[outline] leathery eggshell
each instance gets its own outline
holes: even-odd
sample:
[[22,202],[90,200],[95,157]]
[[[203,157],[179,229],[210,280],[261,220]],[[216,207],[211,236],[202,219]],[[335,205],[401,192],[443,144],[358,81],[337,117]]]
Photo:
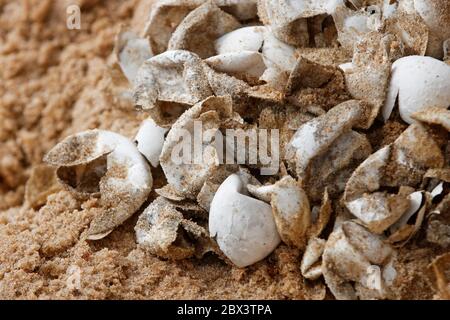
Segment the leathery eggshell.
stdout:
[[430,57],[416,56],[408,56],[397,60],[392,66],[392,75],[386,102],[383,109],[383,117],[385,121],[388,119],[394,107],[397,97],[400,114],[403,120],[410,124],[413,122],[411,114],[429,107],[438,107],[446,109],[450,104],[450,66],[439,60]]
[[211,237],[215,237],[218,244],[223,253],[238,267],[245,267],[255,263],[263,259],[271,253],[279,244],[281,240],[277,230],[270,205],[262,201],[252,198],[247,195],[247,191],[244,183],[238,175],[232,174],[220,186],[215,195],[211,204],[209,219],[209,230]]

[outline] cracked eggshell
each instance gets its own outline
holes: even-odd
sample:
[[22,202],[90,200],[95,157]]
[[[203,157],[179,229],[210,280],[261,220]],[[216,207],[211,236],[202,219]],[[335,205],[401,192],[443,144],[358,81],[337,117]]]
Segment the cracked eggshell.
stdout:
[[264,26],[252,26],[240,28],[224,35],[217,39],[215,43],[216,52],[220,55],[225,53],[245,51],[259,52],[261,50],[264,43],[264,34],[266,30]]
[[432,135],[427,131],[425,127],[418,123],[414,123],[407,128],[393,143],[392,157],[394,161],[390,162],[396,167],[396,175],[391,177],[393,181],[386,183],[390,186],[399,186],[399,184],[408,185],[412,185],[420,183],[427,169],[436,169],[444,167],[445,159],[441,149],[434,139]]
[[410,124],[413,123],[412,114],[429,107],[437,107],[447,109],[450,104],[450,66],[439,60],[430,57],[414,56],[409,56],[397,60],[392,66],[392,74],[387,98],[383,110],[383,117],[385,121],[389,118],[397,99],[399,107],[400,115],[404,121]]
[[289,95],[293,94],[295,91],[301,88],[319,88],[331,80],[335,75],[335,68],[329,66],[325,66],[314,62],[302,57],[300,57],[297,61],[295,66],[290,75],[286,88],[286,94]]
[[297,175],[302,177],[306,174],[306,170],[314,158],[324,152],[344,133],[350,131],[353,126],[357,126],[365,121],[366,110],[366,106],[355,100],[351,100],[336,106],[323,115],[313,119],[304,124],[298,129],[293,137],[286,147],[286,159],[296,171]]
[[[421,191],[417,191],[408,195],[409,207],[407,211],[402,215],[398,221],[389,228],[391,234],[388,239],[390,243],[394,243],[396,247],[400,247],[406,244],[417,232],[420,228],[424,220],[425,214],[427,209],[431,202],[431,197],[429,194],[425,194]],[[408,222],[415,214],[416,216],[413,224],[408,224]]]
[[377,234],[380,234],[396,222],[408,209],[410,204],[407,198],[402,195],[393,195],[382,192],[375,192],[370,194],[364,194],[363,196],[345,203],[347,208],[353,215],[361,220],[368,229]]
[[209,219],[209,231],[212,237],[214,237],[223,253],[238,267],[245,267],[255,263],[263,259],[271,253],[279,244],[281,240],[272,214],[272,210],[271,206],[264,202],[250,197],[242,180],[238,175],[234,174],[226,179],[221,185],[217,191],[211,204]]
[[137,243],[141,245],[152,253],[160,257],[175,260],[185,259],[193,256],[197,253],[201,256],[208,251],[207,247],[213,248],[213,244],[207,242],[211,242],[207,230],[195,222],[184,217],[181,208],[162,197],[158,197],[146,208],[139,218],[135,228]]
[[279,39],[284,42],[294,46],[305,47],[309,45],[310,35],[307,29],[311,29],[310,20],[308,22],[307,18],[313,18],[332,13],[337,5],[342,4],[343,0],[317,0],[313,1],[307,0],[290,1],[268,0],[260,0],[258,3],[258,14],[262,22],[266,25],[270,26],[273,34]]
[[402,11],[398,11],[388,19],[385,21],[384,32],[392,34],[399,40],[399,46],[403,56],[416,55],[425,55],[428,46],[429,38],[429,30],[422,18],[416,12],[409,13]]
[[[168,43],[173,33],[186,16],[193,10],[205,3],[205,0],[159,0],[152,7],[149,18],[146,24],[144,34],[149,38],[153,54],[157,55],[167,50]],[[213,2],[223,10],[231,14],[238,19],[243,21],[256,18],[257,13],[256,4],[256,0],[216,0]]]
[[259,186],[260,187],[248,185],[249,192],[254,196],[265,202],[270,202],[277,229],[280,236],[283,242],[290,246],[294,246],[298,248],[304,248],[307,242],[306,235],[311,223],[311,217],[310,204],[307,196],[305,192],[300,186],[298,182],[290,176],[285,176],[273,185]]
[[232,174],[236,174],[240,176],[242,181],[249,183],[253,185],[260,185],[259,181],[250,174],[247,169],[240,167],[237,165],[223,165],[216,168],[209,178],[206,180],[197,196],[197,203],[203,208],[209,212],[211,203],[213,199],[215,194],[220,186],[226,179],[226,178]]
[[362,226],[352,221],[348,221],[342,223],[329,237],[326,243],[322,259],[323,259],[322,270],[326,283],[336,299],[342,300],[359,298],[363,299],[370,298],[379,298],[377,299],[389,298],[390,288],[396,277],[396,271],[393,265],[395,258],[395,251],[379,237],[371,233]]
[[223,11],[212,1],[208,1],[189,13],[183,20],[171,36],[168,46],[168,50],[186,50],[194,53],[204,59],[215,55],[214,41],[221,36],[238,28],[242,25],[233,16]]
[[212,95],[212,92],[203,69],[204,62],[196,54],[186,51],[178,50],[167,51],[148,60],[143,63],[139,70],[136,78],[133,96],[136,105],[145,110],[150,110],[158,107],[158,102],[170,102],[182,104],[192,105]]
[[274,36],[272,34],[268,28],[263,26],[255,26],[251,27],[244,27],[224,35],[217,40],[215,45],[217,53],[220,54],[231,52],[250,51],[257,52],[261,52],[265,60],[265,64],[269,67],[276,67],[284,71],[290,72],[295,66],[297,58],[295,52],[295,48],[279,40]]
[[302,258],[300,268],[302,274],[306,279],[313,280],[317,280],[322,274],[322,263],[321,258],[325,248],[326,241],[316,237],[314,237],[309,239],[308,243]]
[[91,240],[101,239],[134,214],[146,200],[151,190],[153,181],[150,168],[146,161],[133,142],[123,136],[110,131],[98,130],[90,130],[67,137],[45,155],[44,161],[54,166],[58,167],[57,172],[58,178],[68,187],[79,194],[89,195],[95,193],[100,193],[100,203],[104,210],[94,218],[87,233],[87,238]]
[[314,158],[311,164],[308,168],[304,177],[303,183],[308,186],[307,191],[309,197],[314,201],[320,201],[325,189],[334,197],[339,195],[344,190],[345,184],[358,164],[365,160],[372,153],[372,148],[366,136],[355,131],[351,130],[348,132],[344,133],[338,138],[332,144],[325,153]]
[[130,31],[119,30],[120,31],[116,38],[114,51],[122,71],[128,80],[130,84],[133,84],[137,76],[138,71],[141,65],[152,56],[148,39],[138,37],[137,35]]
[[427,55],[440,59],[443,55],[442,47],[444,41],[450,37],[450,2],[439,0],[414,0],[414,8],[423,19],[430,31],[430,38],[428,44]]
[[[225,121],[230,120],[233,116],[231,97],[227,96],[223,97],[215,97],[213,96],[198,103],[184,113],[174,124],[168,134],[164,143],[160,158],[160,163],[168,182],[178,195],[192,199],[196,198],[204,183],[219,165],[219,155],[216,149],[216,143],[213,136],[204,134],[207,130],[209,133],[216,132],[223,125]],[[195,121],[201,121],[203,131],[198,133],[195,129]],[[195,147],[195,140],[202,140],[201,150],[196,149],[192,150],[191,147]],[[185,146],[189,146],[188,154],[184,154]],[[180,155],[183,150],[183,156]]]
[[141,126],[134,140],[137,144],[137,148],[145,157],[149,161],[154,168],[158,167],[159,163],[159,159],[163,146],[165,138],[165,135],[168,129],[159,127],[150,117],[142,122]]
[[389,83],[391,68],[391,63],[389,57],[389,49],[393,41],[391,37],[387,36],[383,36],[378,33],[371,32],[361,37],[361,40],[355,43],[355,47],[352,66],[345,71],[345,83],[348,91],[354,99],[358,99],[366,102],[371,108],[369,117],[365,125],[365,129],[370,128],[375,120],[386,99]]

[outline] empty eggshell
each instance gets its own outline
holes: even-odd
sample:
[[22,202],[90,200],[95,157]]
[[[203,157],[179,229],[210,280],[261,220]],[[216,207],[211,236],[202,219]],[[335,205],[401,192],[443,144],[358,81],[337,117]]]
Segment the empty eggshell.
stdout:
[[[195,199],[207,178],[216,170],[220,163],[219,154],[216,148],[215,136],[211,133],[217,132],[223,124],[233,118],[234,114],[232,110],[232,102],[230,96],[218,97],[212,96],[196,104],[179,117],[172,127],[167,136],[160,157],[160,163],[169,184],[173,187],[177,194],[191,199]],[[195,148],[196,140],[201,149],[199,150],[190,148]],[[201,126],[196,131],[196,124]],[[207,130],[210,134],[204,134]],[[202,141],[199,145],[197,141]]]
[[166,131],[167,133],[168,129],[162,128],[157,125],[151,118],[147,118],[149,119],[144,120],[135,138],[135,142],[137,143],[137,148],[146,158],[150,162],[153,167],[157,167],[159,164],[159,158],[163,147]]
[[[421,226],[424,220],[426,211],[431,203],[431,195],[423,193],[422,191],[417,191],[408,195],[409,207],[407,211],[402,215],[398,221],[389,228],[391,234],[387,240],[392,243],[397,247],[403,246],[405,244],[417,233]],[[415,214],[416,216],[413,224],[409,224],[408,222]]]
[[359,99],[366,102],[371,108],[367,123],[365,128],[370,128],[383,105],[385,101],[388,89],[391,66],[389,49],[394,41],[391,36],[384,36],[375,32],[371,32],[361,37],[359,41],[354,44],[354,53],[351,67],[346,66],[345,77],[345,83],[348,91],[354,99]]
[[357,126],[365,121],[366,108],[358,101],[354,100],[350,100],[339,105],[333,108],[323,115],[313,119],[302,125],[297,131],[289,143],[286,148],[286,158],[295,169],[297,174],[301,177],[305,175],[306,170],[313,158],[321,154],[329,148],[333,143],[337,139],[344,133],[349,132],[353,126]]
[[[206,0],[160,0],[153,4],[149,18],[146,24],[144,35],[149,38],[153,54],[157,55],[167,50],[167,46],[172,35],[178,26],[189,13],[196,8],[204,4]],[[245,21],[256,17],[256,0],[216,0],[213,2],[223,10],[229,13],[238,19]]]
[[341,45],[349,51],[353,51],[355,44],[365,35],[372,31],[377,31],[381,24],[381,11],[377,6],[377,10],[376,14],[372,14],[363,9],[355,11],[348,8],[342,3],[335,7],[332,14],[338,33],[338,40]]
[[414,56],[409,56],[397,60],[392,66],[392,75],[387,98],[383,110],[383,117],[385,121],[388,119],[395,105],[397,97],[400,114],[403,120],[411,124],[414,120],[410,117],[414,113],[429,107],[435,107],[447,109],[450,104],[450,66],[439,60],[430,57]]
[[214,237],[223,253],[238,267],[245,267],[255,263],[263,259],[267,256],[277,247],[281,240],[272,214],[272,210],[271,206],[264,202],[248,196],[244,181],[238,175],[234,174],[228,177],[221,185],[217,191],[211,204],[209,219],[209,231],[212,237]]
[[152,184],[152,175],[148,164],[133,142],[123,136],[110,131],[98,130],[90,130],[67,137],[48,152],[43,160],[49,164],[58,167],[57,172],[58,178],[70,189],[80,194],[87,194],[100,193],[100,202],[104,210],[94,218],[87,233],[87,238],[91,240],[101,239],[134,214],[146,200],[151,190]]
[[231,15],[223,11],[212,1],[208,1],[189,13],[183,20],[171,36],[168,46],[168,50],[186,50],[195,53],[199,56],[204,59],[215,55],[214,41],[222,35],[240,27],[240,23]]
[[261,0],[258,3],[258,14],[262,22],[270,27],[275,36],[282,41],[292,45],[304,47],[309,45],[309,34],[308,29],[311,28],[308,24],[307,18],[311,18],[332,13],[337,5],[342,4],[343,0],[336,0],[330,1],[326,0],[308,1],[301,0],[297,1]]
[[[380,149],[365,160],[353,173],[347,183],[343,199],[346,206],[352,214],[360,219],[372,232],[381,233],[392,225],[404,215],[411,206],[410,202],[404,194],[391,194],[379,191],[381,187],[415,186],[420,183],[426,172],[426,168],[442,168],[444,160],[441,151],[432,138],[420,124],[413,124],[399,136],[395,142]],[[387,173],[396,172],[395,176]]]
[[395,251],[379,237],[371,233],[362,226],[352,221],[348,221],[342,223],[329,237],[326,243],[322,259],[323,259],[322,270],[326,283],[333,294],[338,300],[375,298],[379,299],[388,298],[390,294],[390,288],[396,277],[396,271],[393,267],[395,259]]
[[213,249],[214,245],[208,234],[207,230],[195,222],[184,217],[182,211],[186,211],[181,208],[177,205],[162,197],[158,197],[148,206],[140,216],[135,228],[137,243],[141,245],[152,253],[160,257],[175,260],[183,259],[191,257],[195,254],[201,256],[208,251]]
[[319,238],[314,237],[309,240],[306,248],[302,258],[300,269],[303,276],[307,279],[311,280],[315,280],[319,278],[322,274],[322,263],[321,258],[325,248],[326,241]]
[[171,102],[183,104],[192,105],[212,95],[203,67],[204,62],[196,54],[186,51],[178,50],[168,51],[153,57],[143,63],[138,72],[135,83],[134,94],[135,104],[145,110],[150,110],[156,108],[158,102]]
[[216,42],[216,49],[219,55],[226,53],[246,51],[259,52],[262,54],[267,70],[261,79],[276,87],[276,80],[283,77],[282,73],[288,73],[284,76],[286,82],[288,74],[293,70],[297,59],[295,52],[295,48],[277,39],[270,31],[267,27],[259,26],[241,28],[227,34],[219,38]]

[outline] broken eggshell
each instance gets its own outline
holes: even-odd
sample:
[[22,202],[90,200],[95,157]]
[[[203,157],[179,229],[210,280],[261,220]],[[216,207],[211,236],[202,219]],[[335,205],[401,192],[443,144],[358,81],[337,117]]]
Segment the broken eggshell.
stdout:
[[310,280],[317,280],[322,274],[322,263],[321,258],[325,248],[326,240],[315,237],[312,238],[310,238],[307,245],[301,261],[300,269],[303,277]]
[[[203,185],[206,180],[220,164],[219,154],[216,149],[215,134],[224,123],[231,120],[234,115],[232,108],[232,102],[230,96],[218,97],[212,96],[196,104],[185,112],[174,124],[168,134],[164,143],[160,158],[160,163],[168,182],[178,195],[192,199],[196,198]],[[198,129],[196,131],[196,125],[202,125]],[[196,145],[200,146],[200,150],[196,150]]]
[[367,123],[365,129],[370,128],[375,120],[386,99],[390,76],[391,68],[391,58],[389,50],[394,40],[389,36],[385,36],[372,32],[365,35],[355,44],[352,64],[343,66],[345,77],[345,83],[348,91],[354,99],[359,99],[366,102],[371,108]]
[[276,37],[282,41],[295,46],[300,46],[304,47],[309,45],[309,31],[307,18],[311,18],[316,16],[328,14],[332,13],[337,5],[342,3],[342,0],[336,0],[330,1],[326,0],[308,1],[298,1],[260,0],[258,3],[258,14],[262,22],[266,25],[270,26],[272,32]]
[[219,38],[215,44],[216,50],[219,55],[234,52],[250,51],[252,52],[261,53],[267,68],[261,78],[275,88],[282,86],[276,82],[281,81],[286,82],[287,78],[294,67],[297,59],[295,52],[295,48],[277,39],[270,31],[267,27],[261,26],[253,26],[241,28],[226,34]]
[[[398,247],[402,246],[408,242],[418,231],[422,225],[424,220],[426,211],[431,203],[431,196],[421,191],[417,191],[408,195],[409,207],[407,211],[400,217],[400,219],[389,228],[390,235],[388,241]],[[413,224],[408,223],[415,214],[416,216]]]
[[[346,206],[353,215],[357,217],[374,233],[381,233],[395,223],[410,208],[410,202],[404,194],[392,194],[379,190],[383,187],[417,186],[422,180],[427,168],[441,168],[445,162],[440,149],[422,126],[418,124],[413,124],[404,131],[393,144],[385,146],[366,159],[353,173],[347,183],[343,198]],[[389,172],[397,172],[394,176]]]
[[384,105],[382,114],[385,121],[389,118],[395,105],[397,98],[400,114],[403,120],[410,124],[414,121],[410,116],[414,113],[429,107],[437,107],[447,109],[450,104],[450,65],[431,57],[413,56],[409,56],[400,59],[393,63],[392,68],[392,75],[389,87],[388,95]]
[[168,46],[168,50],[186,50],[195,53],[199,56],[204,59],[215,55],[214,41],[222,35],[240,27],[241,25],[233,16],[223,11],[212,1],[208,1],[189,13],[180,24],[171,36]]
[[221,185],[217,191],[211,204],[209,219],[209,231],[212,237],[214,237],[223,253],[238,267],[245,267],[255,263],[263,259],[271,253],[279,244],[281,240],[272,214],[272,210],[271,206],[264,202],[253,198],[247,195],[247,190],[245,182],[238,175],[234,174],[228,177]]
[[299,177],[304,175],[308,166],[313,158],[320,154],[325,150],[332,145],[332,143],[344,133],[350,131],[351,128],[361,123],[365,115],[365,110],[364,105],[361,105],[359,101],[353,100],[343,103],[333,108],[323,115],[315,118],[302,125],[297,131],[287,146],[286,158],[296,170]]
[[44,158],[45,162],[58,168],[57,173],[59,179],[66,187],[80,195],[100,194],[100,201],[103,211],[93,219],[87,233],[87,239],[92,240],[102,239],[135,213],[147,199],[152,187],[152,175],[148,164],[133,142],[121,135],[113,132],[101,130],[89,130],[68,137],[51,149]]
[[195,54],[187,51],[179,50],[165,52],[148,60],[143,63],[138,72],[135,83],[134,94],[135,104],[145,110],[150,110],[157,107],[157,103],[161,101],[192,105],[212,95],[203,67],[204,62]]
[[371,6],[372,10],[366,10],[364,7],[356,11],[348,8],[343,2],[335,7],[331,14],[335,23],[338,34],[338,40],[341,45],[349,51],[353,51],[355,44],[363,38],[367,34],[374,31],[378,31],[382,25],[382,17],[381,8],[377,6]]
[[[157,55],[167,50],[168,43],[173,33],[179,25],[191,11],[204,4],[206,0],[159,0],[152,7],[149,18],[146,24],[144,34],[149,38],[153,54]],[[255,18],[257,13],[256,4],[256,0],[216,0],[213,2],[222,9],[235,17],[239,20],[244,21]]]
[[197,223],[184,217],[182,211],[187,211],[177,205],[162,197],[158,197],[148,206],[140,216],[135,228],[137,243],[156,255],[163,258],[177,260],[188,258],[196,255],[200,257],[205,253],[213,249],[214,245],[209,237],[207,230]]
[[[352,127],[363,127],[367,118],[367,106],[359,101],[350,100],[332,108],[325,114],[308,121],[298,129],[286,147],[285,158],[290,166],[303,181],[307,185],[313,187],[306,189],[309,198],[313,200],[320,200],[326,186],[331,194],[335,195],[343,190],[345,183],[356,166],[371,153],[371,147],[365,135],[352,131]],[[317,179],[318,175],[326,179]]]
[[374,235],[362,226],[352,221],[348,221],[342,223],[329,237],[326,243],[323,255],[322,271],[327,285],[335,297],[340,300],[354,299],[382,299],[389,298],[390,289],[396,277],[396,271],[394,267],[395,255],[395,251],[378,236]]

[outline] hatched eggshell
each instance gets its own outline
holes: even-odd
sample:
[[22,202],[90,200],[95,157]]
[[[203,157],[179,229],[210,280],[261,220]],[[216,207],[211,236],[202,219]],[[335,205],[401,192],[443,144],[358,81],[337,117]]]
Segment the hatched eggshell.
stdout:
[[57,145],[45,156],[44,161],[58,167],[57,176],[72,190],[81,194],[90,194],[99,192],[101,196],[100,201],[103,210],[93,218],[87,234],[87,240],[97,240],[103,238],[135,213],[146,200],[151,190],[153,182],[150,168],[142,154],[138,150],[133,142],[121,135],[113,132],[102,130],[89,130],[68,137]]
[[315,280],[319,278],[322,274],[322,266],[320,262],[321,257],[325,248],[326,241],[322,239],[314,237],[310,239],[303,255],[300,268],[302,275],[307,279],[311,280]]
[[236,174],[232,174],[221,184],[214,197],[210,207],[209,224],[209,231],[212,237],[215,237],[218,244],[223,253],[238,267],[245,267],[255,263],[263,259],[267,256],[277,247],[281,240],[276,227],[272,212],[271,206],[264,202],[250,197],[246,195],[246,189],[240,177]]
[[414,56],[409,56],[397,60],[392,66],[392,75],[386,102],[383,109],[383,117],[385,121],[388,119],[394,107],[397,96],[400,114],[403,120],[410,124],[414,121],[410,116],[414,113],[429,107],[437,107],[446,109],[450,104],[450,66],[439,60],[430,57]]
[[187,15],[173,33],[168,44],[168,50],[186,50],[195,53],[205,59],[215,54],[214,41],[221,36],[240,27],[240,23],[231,15],[222,10],[212,1],[207,1]]

